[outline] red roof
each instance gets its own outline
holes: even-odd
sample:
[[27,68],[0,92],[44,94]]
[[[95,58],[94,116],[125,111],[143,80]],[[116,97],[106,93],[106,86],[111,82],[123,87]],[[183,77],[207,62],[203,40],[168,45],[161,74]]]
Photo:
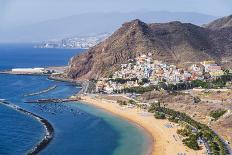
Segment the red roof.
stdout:
[[221,67],[219,66],[210,66],[207,68],[214,70],[221,70]]

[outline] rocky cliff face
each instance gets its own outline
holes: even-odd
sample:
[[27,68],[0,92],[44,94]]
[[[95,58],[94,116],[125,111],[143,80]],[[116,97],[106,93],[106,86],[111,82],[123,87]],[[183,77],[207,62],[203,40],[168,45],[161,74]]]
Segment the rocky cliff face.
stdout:
[[101,43],[90,49],[86,52],[76,56],[71,59],[68,71],[67,72],[68,77],[75,79],[96,79],[100,77],[108,76],[118,69],[121,63],[126,63],[129,59],[134,58],[142,54],[152,53],[154,59],[161,60],[168,63],[183,64],[189,62],[197,62],[210,59],[213,59],[220,63],[231,66],[232,50],[232,28],[230,27],[214,29],[206,27],[201,27],[191,24],[178,22],[147,24],[139,20],[133,20],[133,21],[126,23],[111,36]]

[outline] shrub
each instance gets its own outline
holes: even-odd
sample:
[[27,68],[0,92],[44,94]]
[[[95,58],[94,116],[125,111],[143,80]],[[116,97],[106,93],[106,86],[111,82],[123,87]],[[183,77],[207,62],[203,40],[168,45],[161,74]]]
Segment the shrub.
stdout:
[[199,80],[196,80],[192,81],[192,83],[194,86],[195,87],[208,88],[209,88],[209,84],[206,82]]
[[223,115],[226,113],[226,110],[218,109],[220,110],[212,111],[210,112],[210,116],[214,118],[216,120],[217,120]]
[[127,102],[125,101],[117,100],[117,103],[121,106],[127,105]]
[[179,112],[168,108],[155,106],[155,103],[152,107],[151,105],[151,110],[155,112],[155,117],[160,117],[159,113],[160,114],[161,113],[168,116],[179,120],[189,124],[190,125],[195,128],[199,130],[197,131],[201,131],[195,135],[192,134],[187,138],[183,140],[183,143],[190,148],[196,150],[200,149],[197,143],[197,138],[202,136],[202,137],[206,139],[210,145],[210,151],[212,151],[214,155],[215,154],[219,154],[226,155],[228,151],[223,142],[213,131],[213,130],[209,128],[209,127],[194,120],[189,116],[184,113]]
[[160,112],[155,112],[154,117],[157,119],[165,119],[166,117],[164,113]]
[[190,148],[194,150],[199,150],[200,148],[197,142],[197,136],[193,134],[192,133],[189,137],[183,140],[183,143]]
[[155,89],[155,87],[151,85],[152,86],[144,87],[139,86],[137,87],[125,88],[124,91],[130,93],[134,93],[143,94],[143,93],[151,91]]
[[129,104],[135,105],[137,103],[133,100],[129,100],[128,103]]
[[178,134],[184,137],[189,137],[187,136],[191,135],[191,131],[190,131],[186,129],[179,129],[177,130],[177,134]]
[[160,102],[156,102],[158,103],[151,103],[149,108],[148,111],[149,112],[155,112],[157,107],[160,107]]
[[175,118],[177,117],[172,116],[167,119],[171,122],[178,123],[179,121],[179,119]]

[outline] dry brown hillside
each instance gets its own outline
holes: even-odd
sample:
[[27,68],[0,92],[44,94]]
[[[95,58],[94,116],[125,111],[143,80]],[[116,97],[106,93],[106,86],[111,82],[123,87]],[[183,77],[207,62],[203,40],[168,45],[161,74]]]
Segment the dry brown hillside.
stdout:
[[90,49],[86,52],[76,56],[71,59],[69,68],[67,74],[70,78],[77,79],[95,79],[109,75],[118,68],[121,63],[126,63],[130,58],[134,58],[141,54],[153,53],[153,58],[169,63],[182,64],[188,62],[197,62],[210,59],[213,59],[227,67],[231,67],[232,61],[232,27],[228,26],[222,28],[212,29],[213,22],[210,27],[201,27],[188,23],[175,22],[147,24],[139,20],[133,20],[133,21],[126,23],[111,36],[101,43]]

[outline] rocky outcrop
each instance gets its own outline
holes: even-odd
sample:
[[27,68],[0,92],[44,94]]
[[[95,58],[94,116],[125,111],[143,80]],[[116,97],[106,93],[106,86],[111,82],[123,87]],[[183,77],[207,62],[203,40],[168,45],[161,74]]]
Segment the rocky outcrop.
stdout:
[[142,54],[152,53],[153,59],[161,60],[168,63],[178,64],[182,65],[189,62],[197,62],[212,59],[229,67],[231,66],[232,50],[232,31],[231,27],[213,29],[206,27],[201,27],[188,23],[175,22],[147,24],[137,19],[127,23],[123,24],[121,28],[119,29],[107,39],[86,52],[72,58],[67,73],[68,77],[75,79],[97,79],[100,77],[108,76],[118,69],[121,63],[126,63],[129,59],[134,58]]

